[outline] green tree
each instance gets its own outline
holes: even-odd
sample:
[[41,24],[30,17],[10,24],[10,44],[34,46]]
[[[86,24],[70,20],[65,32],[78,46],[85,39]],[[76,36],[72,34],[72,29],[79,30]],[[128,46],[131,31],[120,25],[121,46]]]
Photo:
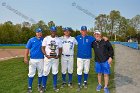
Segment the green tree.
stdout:
[[62,26],[56,26],[57,30],[57,35],[60,36],[58,37],[63,36]]
[[112,38],[112,34],[118,30],[118,28],[117,30],[119,22],[121,15],[120,17],[120,12],[115,10],[112,10],[110,13],[109,18],[110,16],[110,23],[111,27],[110,31],[109,31],[111,35],[111,40]]
[[95,18],[96,22],[95,20],[95,26],[96,24],[95,29],[97,29],[101,32],[106,32],[107,23],[108,19],[106,14],[101,14]]
[[49,21],[51,22],[48,22],[48,26],[49,28],[56,25],[55,24],[53,21]]
[[130,25],[136,29],[138,31],[140,31],[140,15],[137,15],[130,20]]

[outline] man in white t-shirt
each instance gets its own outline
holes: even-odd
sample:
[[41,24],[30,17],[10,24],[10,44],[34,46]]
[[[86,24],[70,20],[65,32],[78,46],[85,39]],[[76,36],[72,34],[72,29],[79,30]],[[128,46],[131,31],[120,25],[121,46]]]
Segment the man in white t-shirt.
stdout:
[[57,76],[59,63],[59,59],[61,55],[62,51],[62,42],[56,35],[57,30],[55,26],[53,26],[49,29],[51,30],[51,34],[50,36],[46,36],[43,41],[42,44],[42,51],[45,56],[44,61],[44,68],[42,82],[42,90],[39,92],[44,93],[46,89],[46,84],[48,76],[50,72],[51,67],[52,68],[53,80],[53,87],[55,92],[58,92],[59,90],[57,87]]
[[72,30],[68,27],[67,27],[63,29],[64,33],[64,36],[61,37],[62,41],[62,49],[61,64],[62,77],[62,81],[63,81],[61,88],[63,88],[66,84],[66,74],[68,70],[68,78],[69,76],[68,81],[68,85],[71,89],[72,87],[72,80],[73,68],[74,54],[74,45],[78,43],[77,42],[75,38],[70,36],[70,32],[71,34],[70,30]]

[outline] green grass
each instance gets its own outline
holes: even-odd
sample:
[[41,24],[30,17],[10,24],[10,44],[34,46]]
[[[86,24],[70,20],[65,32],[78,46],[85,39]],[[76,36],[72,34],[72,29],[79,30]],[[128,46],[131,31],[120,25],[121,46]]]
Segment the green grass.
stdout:
[[0,46],[0,49],[25,49],[25,46]]
[[[27,83],[28,65],[27,65],[23,63],[23,58],[15,58],[17,59],[12,59],[0,62],[0,93],[27,93]],[[104,93],[103,88],[100,92],[96,92],[97,80],[97,74],[95,74],[94,69],[94,61],[95,60],[91,59],[91,63],[88,82],[88,87],[87,89],[81,88],[83,89],[79,92],[82,93]],[[76,68],[77,70],[76,63],[76,56],[75,59],[74,69],[73,80],[73,88],[71,89],[67,87],[60,89],[59,93],[77,93],[76,90],[78,88],[77,83],[77,79]],[[111,72],[109,84],[110,93],[115,93],[114,90],[115,90],[114,79],[114,63],[111,68]],[[56,93],[53,91],[53,87],[52,83],[53,83],[52,79],[52,75],[50,72],[48,79],[47,85],[47,89],[46,93]],[[38,92],[37,91],[37,75],[36,75],[33,82],[33,93],[40,93]],[[60,65],[59,65],[58,82],[58,87],[59,89],[62,83],[60,67]]]

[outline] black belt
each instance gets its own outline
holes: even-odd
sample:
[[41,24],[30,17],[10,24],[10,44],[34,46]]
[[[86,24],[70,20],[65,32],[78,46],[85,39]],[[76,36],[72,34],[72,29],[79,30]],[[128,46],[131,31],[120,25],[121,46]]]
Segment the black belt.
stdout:
[[73,55],[66,55],[62,54],[63,56],[67,56],[68,57]]

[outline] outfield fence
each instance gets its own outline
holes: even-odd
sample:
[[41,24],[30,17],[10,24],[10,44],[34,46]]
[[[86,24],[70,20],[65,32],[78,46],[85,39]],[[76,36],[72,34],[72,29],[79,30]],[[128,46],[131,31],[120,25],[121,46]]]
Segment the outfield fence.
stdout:
[[[139,49],[139,45],[138,42],[125,42],[115,41],[111,41],[111,44],[120,44],[134,49]],[[0,46],[26,46],[26,44],[0,44]]]
[[139,49],[139,45],[138,42],[121,42],[117,41],[113,42],[112,40],[111,44],[120,44],[134,49]]

